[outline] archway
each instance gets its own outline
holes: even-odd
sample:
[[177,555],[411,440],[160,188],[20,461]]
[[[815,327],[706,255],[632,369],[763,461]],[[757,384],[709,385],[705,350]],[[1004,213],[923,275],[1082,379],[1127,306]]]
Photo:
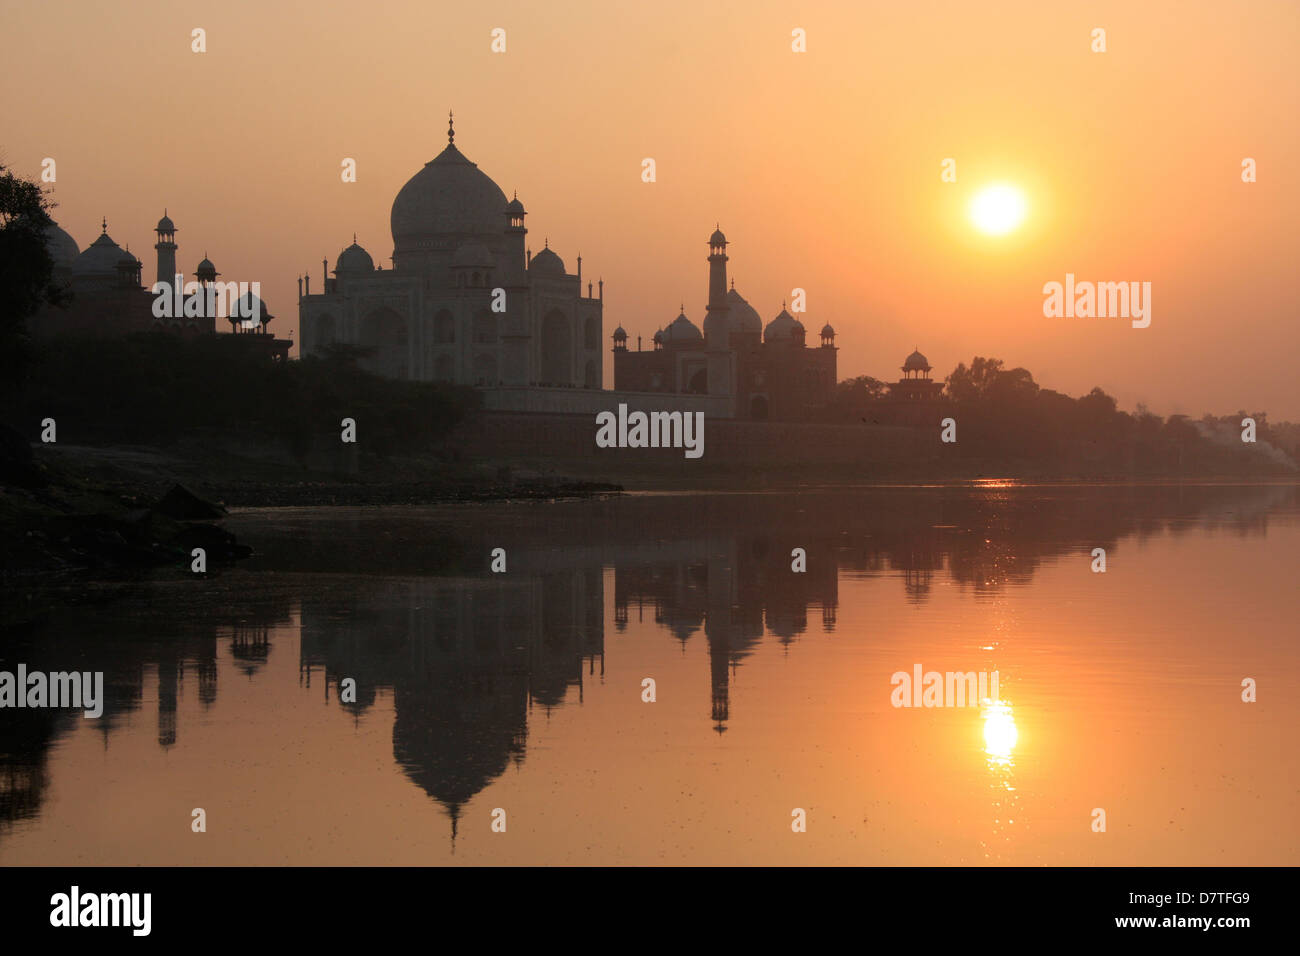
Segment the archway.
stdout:
[[706,369],[699,369],[689,379],[687,390],[689,392],[700,394],[707,394],[708,390]]
[[434,342],[438,344],[451,344],[455,342],[456,322],[450,311],[443,309],[434,316]]
[[326,313],[315,317],[310,326],[312,331],[310,346],[310,351],[316,354],[320,354],[336,340],[336,321],[331,314]]
[[541,333],[541,383],[551,385],[568,385],[572,382],[571,367],[571,332],[569,318],[557,310],[552,310],[543,319]]
[[362,320],[360,345],[371,352],[360,361],[361,368],[391,378],[404,379],[409,377],[408,334],[406,319],[392,309],[383,308],[371,313]]
[[476,385],[494,385],[498,384],[497,362],[495,356],[484,354],[476,355],[473,362],[473,378]]

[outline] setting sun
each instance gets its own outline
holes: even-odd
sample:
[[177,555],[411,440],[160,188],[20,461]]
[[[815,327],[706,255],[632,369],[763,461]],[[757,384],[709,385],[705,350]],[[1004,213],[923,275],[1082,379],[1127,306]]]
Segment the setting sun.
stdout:
[[1023,193],[1015,187],[1007,184],[995,184],[984,187],[976,194],[970,205],[970,218],[978,230],[984,234],[997,236],[1004,235],[1018,227],[1026,216],[1026,202]]

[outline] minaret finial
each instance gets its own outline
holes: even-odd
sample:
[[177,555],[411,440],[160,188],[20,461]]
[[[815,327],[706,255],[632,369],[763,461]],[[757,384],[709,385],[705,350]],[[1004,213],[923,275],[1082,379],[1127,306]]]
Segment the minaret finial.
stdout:
[[453,113],[449,108],[449,116],[448,137],[449,145],[454,145],[454,136]]

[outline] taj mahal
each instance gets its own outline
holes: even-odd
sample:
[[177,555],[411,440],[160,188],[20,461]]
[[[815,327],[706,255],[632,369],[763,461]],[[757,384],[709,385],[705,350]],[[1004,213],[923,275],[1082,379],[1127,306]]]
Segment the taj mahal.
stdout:
[[577,274],[570,274],[562,258],[547,246],[533,256],[526,249],[525,208],[517,197],[511,199],[454,145],[454,129],[449,123],[447,147],[403,185],[391,207],[392,269],[377,268],[370,254],[355,241],[338,255],[331,278],[327,272],[323,288],[313,294],[307,279],[299,304],[303,354],[320,354],[334,342],[360,346],[368,352],[362,367],[395,378],[444,381],[470,385],[602,387],[602,302],[589,281],[584,295],[579,258]]
[[[402,186],[391,207],[392,267],[385,269],[356,240],[337,255],[332,274],[324,260],[321,287],[313,288],[310,276],[298,278],[302,355],[323,356],[336,344],[359,347],[361,366],[388,377],[476,386],[483,391],[485,407],[501,411],[588,414],[626,400],[631,408],[701,411],[713,418],[796,421],[813,419],[830,398],[836,383],[835,331],[825,323],[815,343],[806,342],[804,324],[784,309],[767,325],[727,280],[727,239],[718,228],[708,238],[707,304],[701,326],[688,319],[684,305],[675,319],[650,325],[635,340],[620,326],[605,338],[602,281],[584,283],[580,255],[573,273],[548,242],[534,255],[526,244],[525,209],[517,194],[510,197],[457,147],[450,118],[446,147]],[[615,391],[607,390],[602,370],[605,348],[611,351]]]

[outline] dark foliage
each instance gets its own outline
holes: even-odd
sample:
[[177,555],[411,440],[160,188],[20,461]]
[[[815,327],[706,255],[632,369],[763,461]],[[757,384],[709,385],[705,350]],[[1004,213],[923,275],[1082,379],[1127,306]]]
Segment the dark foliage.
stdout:
[[162,331],[109,339],[65,338],[40,344],[20,402],[29,438],[36,439],[41,418],[56,418],[61,442],[111,442],[165,445],[185,437],[207,434],[237,435],[283,442],[301,459],[314,447],[338,447],[342,418],[354,418],[367,451],[382,454],[415,451],[437,445],[478,403],[473,389],[434,383],[396,381],[357,368],[358,349],[339,347],[327,357],[280,363],[252,346],[253,336],[223,335],[180,336]]

